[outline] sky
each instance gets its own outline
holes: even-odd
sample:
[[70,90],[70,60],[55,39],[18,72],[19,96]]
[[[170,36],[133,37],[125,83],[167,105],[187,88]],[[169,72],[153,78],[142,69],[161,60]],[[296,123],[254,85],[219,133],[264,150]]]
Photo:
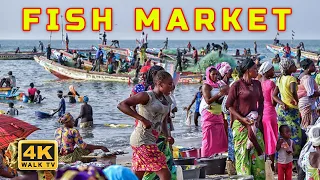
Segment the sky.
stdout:
[[[48,39],[51,33],[46,31],[46,25],[48,22],[48,18],[45,12],[46,8],[51,7],[56,7],[60,8],[60,12],[64,14],[66,9],[73,7],[81,7],[85,9],[85,16],[87,23],[87,28],[82,32],[68,32],[69,38],[75,40],[94,40],[99,38],[99,33],[91,31],[91,8],[96,7],[104,8],[109,7],[113,7],[113,31],[107,33],[108,39],[129,40],[139,38],[141,33],[134,30],[134,9],[137,7],[143,7],[146,12],[150,12],[151,8],[156,7],[161,8],[161,32],[153,32],[151,28],[144,29],[144,32],[148,33],[148,39],[162,40],[166,38],[178,40],[205,40],[209,39],[216,40],[258,40],[273,39],[277,32],[277,17],[271,14],[271,9],[275,7],[287,7],[292,8],[292,15],[287,17],[287,31],[280,33],[280,39],[291,39],[291,31],[295,30],[295,39],[320,39],[320,33],[318,33],[320,28],[318,8],[320,4],[320,0],[309,0],[304,2],[300,0],[269,0],[265,1],[249,0],[200,0],[196,1],[192,0],[148,0],[119,0],[115,1],[99,0],[56,0],[52,1],[44,0],[16,0],[6,1],[2,0],[0,8],[0,20],[1,24],[0,31],[0,39],[32,39],[36,40],[41,39]],[[194,32],[194,18],[193,12],[196,7],[206,7],[213,8],[216,12],[215,32],[209,32],[205,29],[201,32]],[[269,29],[265,32],[249,32],[247,28],[247,13],[249,7],[261,7],[269,9],[266,18],[266,23]],[[239,18],[240,23],[243,28],[243,32],[235,32],[233,29],[229,32],[223,32],[221,25],[221,9],[226,7],[232,9],[237,7],[244,8]],[[182,8],[189,24],[190,32],[182,32],[179,28],[172,32],[164,31],[172,10],[177,7]],[[32,30],[29,32],[22,32],[22,8],[27,7],[42,7],[42,13],[40,19],[40,23],[36,25],[32,25]],[[61,32],[53,32],[52,39],[61,39]]]

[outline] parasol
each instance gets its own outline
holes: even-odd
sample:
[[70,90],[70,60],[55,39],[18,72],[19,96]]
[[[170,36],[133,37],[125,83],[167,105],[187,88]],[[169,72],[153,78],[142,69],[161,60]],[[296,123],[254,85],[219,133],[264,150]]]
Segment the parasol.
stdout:
[[8,147],[8,145],[16,139],[19,138],[25,138],[35,131],[40,129],[30,124],[15,118],[8,116],[4,115],[0,115],[0,149],[3,149]]

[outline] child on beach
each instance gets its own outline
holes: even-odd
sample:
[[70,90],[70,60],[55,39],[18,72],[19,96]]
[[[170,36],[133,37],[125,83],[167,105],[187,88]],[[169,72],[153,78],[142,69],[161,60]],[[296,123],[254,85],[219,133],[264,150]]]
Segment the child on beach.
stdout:
[[42,100],[43,101],[45,98],[46,97],[42,97],[41,93],[40,95],[41,91],[39,90],[37,90],[37,94],[34,99],[34,102],[40,104]]
[[19,112],[18,111],[15,107],[14,109],[14,103],[10,102],[9,105],[9,107],[6,114],[12,116],[18,115]]
[[201,87],[200,85],[199,90],[195,95],[190,105],[186,108],[184,108],[188,111],[186,112],[190,111],[191,108],[194,103],[196,102],[194,117],[194,122],[195,126],[198,126],[198,119],[200,115],[199,109],[202,97],[202,85]]
[[278,180],[292,180],[293,153],[294,151],[294,141],[290,139],[291,137],[291,131],[288,125],[281,125],[279,129],[280,134],[282,138],[281,138],[278,140],[276,149],[278,153]]
[[[166,161],[166,156],[161,152],[157,146],[157,141],[160,133],[164,134],[167,142],[173,141],[173,138],[168,136],[168,131],[166,119],[169,115],[172,102],[169,96],[173,88],[174,83],[171,75],[167,72],[162,70],[157,72],[154,79],[154,83],[155,87],[151,90],[139,93],[119,103],[118,109],[124,113],[138,120],[138,124],[135,128],[130,138],[130,144],[133,150],[132,166],[133,170],[139,179],[143,178],[145,172],[155,172],[161,180],[165,180],[172,179]],[[138,112],[134,111],[131,107],[133,107],[138,105]]]

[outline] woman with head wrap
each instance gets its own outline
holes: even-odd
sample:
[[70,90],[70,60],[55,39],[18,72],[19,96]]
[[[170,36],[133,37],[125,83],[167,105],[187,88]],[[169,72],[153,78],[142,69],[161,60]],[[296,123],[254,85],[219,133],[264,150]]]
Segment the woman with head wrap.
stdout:
[[[287,59],[282,59],[279,65],[280,66],[280,70],[282,74],[277,80],[275,89],[273,93],[273,100],[280,105],[277,110],[278,120],[278,126],[284,125],[288,125],[290,127],[292,135],[292,139],[295,143],[295,149],[294,156],[298,156],[301,149],[302,144],[301,143],[302,133],[300,125],[300,115],[298,107],[297,80],[295,77],[291,76],[292,73],[296,72],[297,69],[293,60]],[[279,98],[279,94],[281,95],[281,99]]]
[[263,123],[263,132],[264,136],[265,148],[266,156],[267,154],[272,162],[272,167],[274,170],[274,157],[276,150],[276,146],[278,138],[278,133],[277,114],[275,108],[276,103],[274,103],[273,98],[273,92],[276,86],[274,82],[270,79],[274,77],[274,68],[271,62],[267,61],[269,62],[265,62],[260,66],[259,73],[262,77],[260,80],[262,88],[263,95],[264,97],[264,107],[262,123]]
[[[67,180],[65,179],[72,180],[106,180],[105,174],[103,173],[102,169],[94,167],[95,166],[81,166],[77,168],[76,167],[72,167],[62,168],[58,169],[56,174],[55,179],[62,180]],[[110,180],[109,178],[108,180]]]
[[72,85],[69,86],[69,91],[67,95],[69,98],[69,103],[76,103],[76,101],[75,97],[78,96],[79,97],[80,96],[77,91],[76,91],[74,86]]
[[222,89],[223,84],[219,83],[218,78],[220,74],[217,69],[213,66],[206,68],[206,80],[202,87],[203,98],[201,101],[199,111],[201,115],[202,127],[202,133],[203,137],[202,140],[201,157],[210,157],[218,153],[221,153],[226,151],[228,147],[227,142],[227,138],[226,133],[224,129],[224,120],[221,107],[223,96],[227,94],[227,88]]
[[302,61],[301,60],[300,64],[304,71],[300,76],[300,84],[298,87],[298,92],[299,102],[298,104],[299,110],[301,114],[301,124],[302,128],[306,128],[308,126],[313,124],[318,117],[316,111],[316,98],[320,96],[320,92],[318,90],[318,86],[313,78],[312,79],[311,73],[315,72],[316,69],[313,61],[309,59],[306,59]]
[[306,174],[305,180],[316,180],[320,179],[320,124],[314,126],[310,129],[308,134],[309,140],[312,144],[312,145],[315,149],[315,152],[307,152],[304,156],[301,162],[302,166],[302,168]]
[[232,76],[232,73],[233,71],[229,63],[227,62],[223,62],[219,64],[216,67],[216,68],[219,72],[221,76],[222,79],[221,79],[224,83],[228,85],[230,83],[229,81]]
[[151,67],[149,66],[143,66],[140,70],[139,74],[140,78],[140,83],[135,85],[132,90],[130,96],[137,94],[137,93],[145,91],[146,81],[146,77],[148,72]]
[[[70,163],[71,163],[82,160],[82,156],[88,155],[91,152],[97,149],[101,149],[105,152],[109,152],[109,151],[106,147],[102,146],[98,146],[89,144],[86,144],[83,140],[78,130],[74,128],[74,124],[75,124],[73,116],[69,113],[66,113],[64,116],[59,119],[59,123],[63,124],[63,127],[58,128],[55,132],[54,137],[58,144],[59,162]],[[75,148],[75,146],[76,145],[79,147]]]
[[[225,127],[228,134],[228,156],[227,167],[227,171],[229,175],[235,175],[236,172],[235,171],[234,164],[235,160],[234,149],[233,136],[230,122],[230,114],[226,108],[225,107],[226,102],[228,95],[224,96],[222,104],[222,110],[225,116],[224,118],[228,121],[225,121]],[[232,78],[233,71],[230,65],[226,62],[219,63],[221,64],[216,65],[216,67],[219,72],[221,76],[221,78],[220,82],[229,86],[230,80],[231,76]],[[230,87],[232,83],[236,81],[235,79],[230,85]]]
[[[260,81],[254,80],[258,75],[257,66],[250,58],[246,58],[237,68],[240,78],[240,79],[231,85],[227,100],[226,105],[231,115],[231,126],[233,131],[234,139],[236,170],[238,175],[253,175],[255,180],[265,179],[265,171],[264,152],[263,154],[264,147],[263,136],[261,132],[261,122],[263,114],[264,102],[263,94]],[[254,146],[248,147],[246,143],[250,140]],[[249,117],[255,113],[256,117]],[[252,129],[256,129],[254,133]],[[258,128],[252,128],[254,127],[260,127]]]

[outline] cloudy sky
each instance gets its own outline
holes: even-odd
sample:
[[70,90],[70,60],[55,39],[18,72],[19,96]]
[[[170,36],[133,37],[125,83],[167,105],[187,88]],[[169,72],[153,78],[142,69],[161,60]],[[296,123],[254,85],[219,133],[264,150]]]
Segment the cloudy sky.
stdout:
[[[64,15],[66,8],[75,7],[83,7],[85,10],[85,17],[87,20],[87,28],[82,32],[78,33],[69,33],[70,39],[83,39],[90,40],[98,38],[98,33],[91,31],[91,7],[98,7],[102,8],[109,7],[113,7],[113,31],[107,34],[110,39],[134,39],[140,37],[140,32],[134,31],[134,11],[135,7],[144,7],[146,12],[150,11],[152,7],[161,7],[161,32],[153,32],[149,28],[144,30],[149,34],[149,39],[164,39],[167,37],[170,39],[246,39],[254,40],[263,39],[273,39],[277,31],[277,17],[271,14],[271,8],[276,7],[292,7],[292,15],[287,17],[287,31],[281,33],[281,39],[291,39],[291,30],[296,31],[296,39],[320,39],[320,35],[319,31],[320,25],[319,20],[320,16],[319,11],[320,4],[319,0],[297,1],[299,0],[269,0],[265,1],[249,0],[201,0],[197,1],[191,0],[152,0],[148,1],[144,0],[119,0],[115,1],[105,0],[55,0],[51,1],[45,0],[12,0],[8,1],[2,0],[0,8],[0,20],[1,24],[0,31],[0,39],[48,39],[50,33],[46,31],[47,18],[45,12],[46,7],[59,7]],[[213,8],[216,12],[215,32],[208,32],[205,30],[201,32],[195,32],[193,27],[193,10],[197,7],[208,7]],[[221,9],[225,7],[234,8],[239,7],[244,8],[239,19],[244,31],[240,32],[222,32],[221,28]],[[250,7],[264,7],[268,9],[268,15],[266,15],[266,21],[268,28],[268,32],[248,32],[247,27],[247,9]],[[190,32],[181,32],[179,28],[172,32],[166,32],[165,28],[172,10],[175,7],[183,8],[186,17],[190,28]],[[21,27],[22,21],[22,7],[40,7],[43,9],[40,18],[40,24],[32,26],[31,32],[23,32]],[[61,39],[61,32],[53,33],[52,39]]]

